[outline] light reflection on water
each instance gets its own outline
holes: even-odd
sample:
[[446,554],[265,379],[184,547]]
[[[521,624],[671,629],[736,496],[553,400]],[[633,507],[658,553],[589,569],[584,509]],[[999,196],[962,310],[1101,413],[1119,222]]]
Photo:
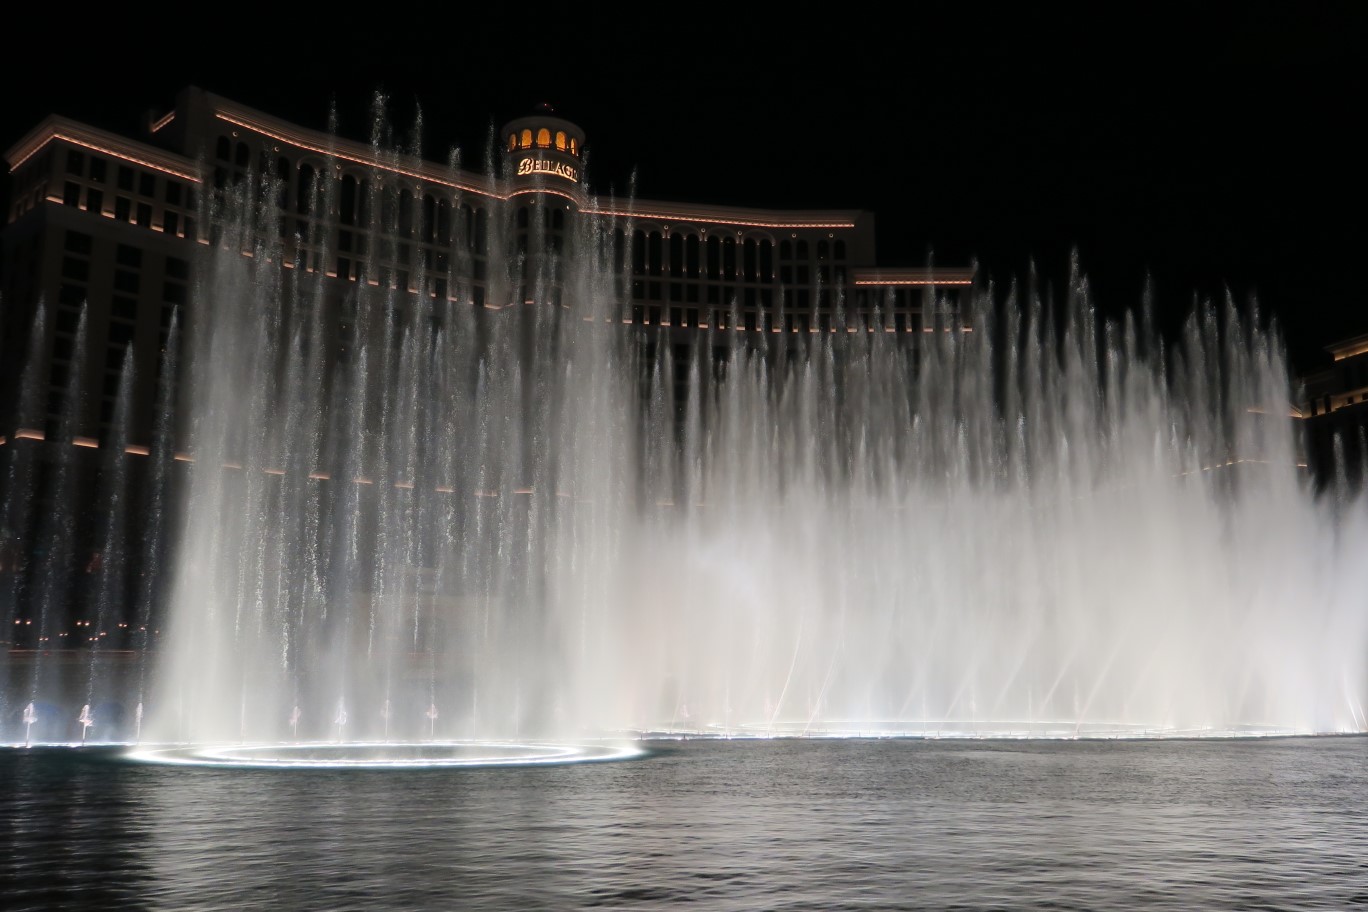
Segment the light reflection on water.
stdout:
[[540,768],[385,772],[350,770],[221,770],[134,765],[103,751],[0,751],[0,880],[5,908],[235,909],[442,908],[512,909],[623,908],[841,909],[902,907],[1017,908],[1328,908],[1368,904],[1368,737],[1208,742],[958,742],[802,740],[659,742],[648,757],[620,763]]

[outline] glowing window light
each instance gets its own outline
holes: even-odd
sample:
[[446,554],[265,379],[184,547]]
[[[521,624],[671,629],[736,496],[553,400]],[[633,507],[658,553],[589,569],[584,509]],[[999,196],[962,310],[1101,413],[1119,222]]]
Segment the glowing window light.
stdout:
[[520,147],[523,148],[530,148],[533,143],[533,134],[531,128],[526,128],[521,132]]
[[543,127],[537,131],[536,142],[536,146],[545,148],[551,146],[551,134],[548,128]]
[[563,131],[557,131],[555,135],[555,147],[557,150],[564,151],[567,149],[567,134]]
[[635,219],[662,219],[705,224],[767,228],[841,228],[846,229],[855,227],[854,222],[812,222],[800,219],[788,219],[769,221],[726,219],[688,214],[650,212],[626,209],[598,209],[592,213],[600,216]]
[[45,440],[45,434],[43,431],[29,428],[17,428],[13,437],[17,440],[30,440],[41,441]]
[[925,286],[946,285],[965,286],[974,284],[972,279],[947,279],[929,278],[927,279],[883,280],[857,280],[853,283],[858,286]]
[[72,439],[73,446],[85,448],[99,448],[99,443],[97,439],[86,437],[77,436]]

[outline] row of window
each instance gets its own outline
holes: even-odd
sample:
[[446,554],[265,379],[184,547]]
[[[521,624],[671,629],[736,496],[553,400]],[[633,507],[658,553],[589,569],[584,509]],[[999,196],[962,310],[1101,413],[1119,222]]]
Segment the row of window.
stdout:
[[828,313],[776,313],[751,310],[706,309],[634,305],[632,309],[632,323],[663,327],[774,332],[848,332],[853,329],[871,332],[888,331],[903,333],[943,332],[958,325],[957,321],[945,314],[936,314],[931,327],[924,326],[922,314],[901,312],[891,315],[891,320],[881,313],[865,311],[840,315]]
[[529,128],[509,134],[507,145],[509,151],[529,150],[535,148],[548,149],[552,148],[575,155],[579,154],[578,139],[564,131],[558,130],[553,133],[550,129],[544,127],[534,131]]
[[[161,201],[169,205],[193,210],[196,205],[193,185],[170,177],[164,177],[122,161],[115,160],[115,190],[140,196],[153,201],[158,200],[157,187],[159,179],[162,184]],[[66,152],[66,173],[77,178],[85,178],[96,184],[107,184],[111,161],[82,149],[68,148]]]

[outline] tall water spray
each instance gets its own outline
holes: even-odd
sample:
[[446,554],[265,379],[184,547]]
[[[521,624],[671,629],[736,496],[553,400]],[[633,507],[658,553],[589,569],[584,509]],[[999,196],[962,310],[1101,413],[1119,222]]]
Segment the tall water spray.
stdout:
[[[563,253],[536,261],[532,300],[560,301],[484,310],[360,281],[342,295],[271,229],[268,189],[239,197],[196,293],[190,447],[196,460],[179,545],[169,645],[162,654],[157,736],[198,741],[491,737],[666,729],[722,733],[1085,734],[1363,730],[1365,685],[1365,512],[1360,501],[1314,496],[1288,415],[1289,380],[1276,337],[1232,309],[1203,308],[1169,350],[1142,317],[1100,323],[1079,274],[1051,313],[1037,296],[981,287],[954,328],[906,346],[880,333],[764,333],[704,328],[682,360],[664,338],[622,326],[611,240],[589,213]],[[413,288],[461,280],[458,263],[446,274],[415,269]],[[379,275],[395,252],[375,243],[365,275]],[[509,286],[530,261],[520,253],[498,263]],[[490,249],[510,249],[511,225],[492,225]]]
[[[335,233],[282,234],[275,177],[257,173],[213,201],[184,334],[171,321],[149,448],[126,439],[132,366],[126,364],[96,483],[79,481],[70,447],[84,389],[74,371],[46,465],[31,447],[9,449],[4,526],[34,532],[8,603],[25,602],[40,635],[71,613],[74,520],[89,493],[105,561],[88,567],[96,634],[116,616],[133,617],[136,667],[113,673],[97,636],[60,725],[43,717],[63,667],[42,656],[0,670],[0,707],[15,739],[132,737],[191,742],[422,741],[663,731],[718,734],[1105,735],[1364,731],[1368,673],[1364,501],[1340,487],[1318,497],[1302,461],[1278,337],[1230,305],[1200,308],[1176,342],[1164,343],[1142,310],[1119,322],[1102,321],[1077,270],[1059,301],[981,283],[942,330],[915,335],[866,331],[834,289],[834,309],[756,332],[738,308],[681,344],[670,328],[627,325],[630,255],[588,198],[555,247],[535,206],[521,235],[513,209],[478,226],[455,221],[449,259],[404,262],[404,210],[388,204],[379,174],[349,203],[325,180],[299,205],[324,216],[348,207],[370,240],[350,281],[330,275]],[[461,232],[481,232],[491,298],[472,306],[470,248]],[[37,413],[41,377],[31,376],[20,411]],[[145,460],[136,492],[124,457]],[[120,540],[138,513],[142,540]]]

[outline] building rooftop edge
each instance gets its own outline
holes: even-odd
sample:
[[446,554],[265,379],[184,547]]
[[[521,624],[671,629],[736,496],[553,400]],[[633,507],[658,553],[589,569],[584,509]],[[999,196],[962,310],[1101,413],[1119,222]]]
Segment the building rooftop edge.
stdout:
[[149,144],[56,115],[49,115],[5,153],[11,171],[17,170],[22,164],[54,140],[65,140],[170,172],[187,180],[199,182],[198,164],[193,160]]

